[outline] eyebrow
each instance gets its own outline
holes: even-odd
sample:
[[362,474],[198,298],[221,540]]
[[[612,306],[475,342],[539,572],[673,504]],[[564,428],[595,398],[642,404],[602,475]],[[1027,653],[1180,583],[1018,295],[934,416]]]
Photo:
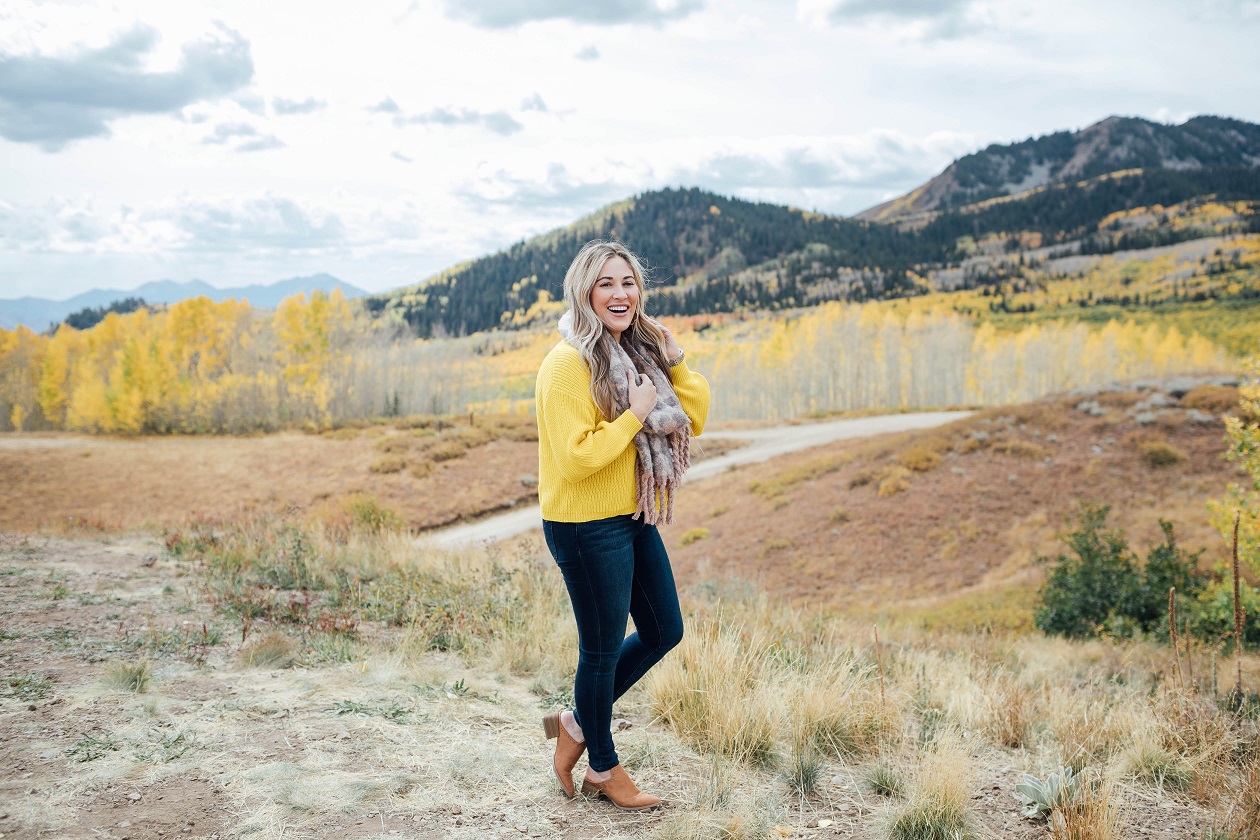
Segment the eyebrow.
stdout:
[[[597,278],[597,282],[604,280],[613,280],[618,279],[611,275],[603,275]],[[635,278],[633,274],[629,274],[622,276],[622,280]]]

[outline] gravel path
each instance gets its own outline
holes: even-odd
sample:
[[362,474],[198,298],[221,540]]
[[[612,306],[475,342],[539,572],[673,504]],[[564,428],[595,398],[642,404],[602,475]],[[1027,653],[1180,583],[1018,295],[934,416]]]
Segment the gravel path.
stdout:
[[[719,474],[733,466],[765,461],[778,456],[840,440],[936,427],[970,415],[969,411],[942,411],[878,416],[757,429],[716,432],[706,435],[705,439],[729,438],[748,441],[747,445],[724,455],[705,460],[692,467],[687,476],[687,481],[695,481]],[[440,530],[420,536],[418,543],[450,548],[505,539],[540,526],[539,506],[534,505],[471,523]]]

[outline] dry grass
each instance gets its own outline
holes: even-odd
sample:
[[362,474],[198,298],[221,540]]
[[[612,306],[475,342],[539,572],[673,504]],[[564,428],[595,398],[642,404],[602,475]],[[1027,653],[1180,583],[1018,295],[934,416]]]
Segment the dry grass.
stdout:
[[115,691],[137,694],[146,692],[151,682],[152,674],[151,667],[147,659],[137,662],[117,661],[109,664],[102,675],[101,681],[104,686]]
[[[536,488],[523,486],[517,477],[537,470],[534,418],[511,416],[502,428],[475,429],[476,438],[465,435],[467,418],[424,439],[383,426],[340,430],[322,435],[282,434],[251,437],[175,437],[118,439],[65,433],[9,434],[0,443],[0,528],[65,530],[67,523],[89,517],[107,528],[177,528],[196,518],[227,522],[294,511],[310,511],[356,492],[367,493],[396,511],[410,529],[429,528],[536,498]],[[427,440],[466,452],[472,439],[478,440],[475,458],[460,457],[440,463],[422,451]],[[490,418],[477,416],[476,423],[488,423]]]
[[888,829],[889,840],[971,840],[978,836],[969,811],[971,796],[971,766],[963,746],[956,739],[941,739],[933,751],[923,754],[910,783],[905,804],[893,813]]
[[296,644],[293,639],[281,633],[272,631],[253,641],[243,648],[240,654],[241,663],[246,667],[267,669],[292,667],[296,658]]
[[[514,832],[586,836],[765,837],[777,825],[789,834],[810,834],[822,817],[856,836],[936,837],[997,836],[1030,840],[1041,828],[1019,822],[1005,765],[1032,769],[1061,755],[1119,774],[1130,761],[1127,788],[1101,787],[1092,804],[1064,814],[1055,837],[1106,838],[1120,811],[1146,826],[1174,817],[1184,830],[1245,812],[1247,726],[1200,695],[1159,688],[1170,654],[1157,646],[921,630],[915,623],[884,625],[877,659],[869,625],[786,606],[734,583],[688,599],[685,641],[617,706],[635,725],[617,736],[622,759],[643,787],[674,800],[666,813],[623,817],[594,802],[559,806],[537,722],[542,709],[567,708],[577,643],[561,578],[536,545],[449,555],[420,551],[397,533],[359,529],[340,537],[323,530],[293,531],[294,523],[259,522],[244,531],[185,534],[175,554],[148,568],[126,558],[130,575],[195,571],[222,611],[200,615],[228,640],[201,652],[160,650],[162,680],[143,694],[100,706],[99,677],[77,698],[67,676],[50,685],[72,715],[87,714],[70,775],[27,783],[48,793],[68,827],[111,810],[82,792],[108,790],[107,780],[142,770],[170,809],[177,779],[212,777],[215,785],[193,791],[233,832],[263,836],[345,831],[369,817],[381,831],[459,837]],[[1191,786],[1174,790],[1169,766],[1220,777],[1219,799],[1199,810]],[[279,670],[224,667],[293,640],[303,647],[295,667]],[[32,797],[7,807],[16,826],[48,826]],[[14,621],[55,621],[36,585]],[[253,589],[258,580],[304,583],[310,601],[303,611],[291,606],[298,589]],[[59,607],[91,629],[110,605]],[[170,596],[148,581],[129,594],[150,610]],[[333,609],[350,611],[352,635],[321,630]],[[235,644],[247,605],[260,609],[242,651]],[[487,776],[516,779],[512,793],[486,791]],[[316,656],[341,638],[354,643],[340,659]],[[892,814],[861,793],[859,783],[891,801]],[[49,640],[40,656],[54,669],[63,668]],[[27,554],[0,552],[0,563],[30,564]],[[89,581],[66,577],[70,592],[93,591]],[[187,696],[221,698],[209,709]],[[91,814],[76,808],[80,798],[95,803]]]

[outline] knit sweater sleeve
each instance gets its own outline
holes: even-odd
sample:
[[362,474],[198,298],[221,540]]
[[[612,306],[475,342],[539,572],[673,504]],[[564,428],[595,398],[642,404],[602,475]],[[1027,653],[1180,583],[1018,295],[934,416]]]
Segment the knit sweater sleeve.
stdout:
[[624,452],[643,425],[629,409],[611,422],[603,418],[589,392],[589,373],[577,353],[554,353],[548,356],[539,372],[536,389],[539,424],[547,429],[543,437],[561,477],[566,481],[579,482],[607,466]]
[[709,384],[702,375],[689,369],[685,360],[669,369],[672,385],[679,400],[681,407],[691,421],[691,432],[694,437],[702,434],[707,420],[711,397]]

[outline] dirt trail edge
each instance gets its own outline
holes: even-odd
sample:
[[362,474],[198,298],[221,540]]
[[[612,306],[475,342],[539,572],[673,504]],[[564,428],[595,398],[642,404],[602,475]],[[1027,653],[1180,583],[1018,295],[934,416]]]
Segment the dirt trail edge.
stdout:
[[[887,415],[758,429],[715,432],[705,436],[708,440],[726,438],[748,441],[747,445],[727,454],[703,461],[689,471],[687,481],[696,481],[717,475],[734,466],[765,461],[781,455],[841,440],[936,427],[969,416],[970,411],[941,411],[906,414]],[[540,526],[540,513],[537,504],[471,523],[427,533],[417,538],[417,544],[451,548],[501,540]]]

